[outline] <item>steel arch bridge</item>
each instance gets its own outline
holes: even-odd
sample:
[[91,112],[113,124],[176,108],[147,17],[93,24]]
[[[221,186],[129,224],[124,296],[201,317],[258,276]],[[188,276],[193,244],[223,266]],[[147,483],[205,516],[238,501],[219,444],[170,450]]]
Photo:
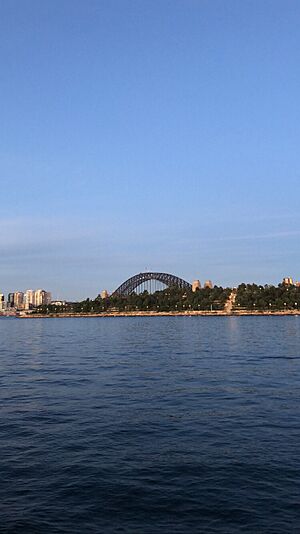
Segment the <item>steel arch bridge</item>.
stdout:
[[143,272],[145,273],[140,273],[130,278],[120,285],[114,292],[112,296],[127,296],[131,294],[142,284],[151,280],[155,280],[164,284],[168,287],[175,286],[185,289],[191,289],[192,287],[190,283],[174,275],[166,273],[152,272]]

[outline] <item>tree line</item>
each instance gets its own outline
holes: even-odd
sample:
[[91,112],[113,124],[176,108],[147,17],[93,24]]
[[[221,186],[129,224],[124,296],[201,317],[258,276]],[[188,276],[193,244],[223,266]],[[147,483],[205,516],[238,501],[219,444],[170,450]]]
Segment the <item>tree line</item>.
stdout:
[[273,311],[298,309],[300,306],[300,287],[296,286],[286,286],[280,283],[278,286],[268,285],[247,284],[243,283],[238,286],[235,304],[235,308],[241,309],[265,311],[268,310]]
[[[33,312],[47,314],[52,313],[104,313],[141,311],[172,312],[180,312],[192,310],[205,311],[222,311],[233,289],[227,287],[215,286],[211,288],[205,288],[194,291],[180,288],[174,286],[151,294],[147,291],[140,293],[133,293],[128,296],[112,296],[102,299],[100,295],[93,299],[88,298],[80,302],[69,302],[62,306],[54,305],[41,306]],[[272,285],[242,284],[235,289],[236,295],[233,311],[245,310],[254,311],[268,311],[294,310],[300,308],[300,287],[280,284],[276,287]]]
[[151,294],[147,291],[140,293],[134,293],[128,296],[113,296],[103,299],[99,296],[93,300],[89,299],[79,302],[67,303],[63,306],[52,305],[44,306],[37,309],[37,313],[99,313],[103,312],[162,311],[160,312],[197,310],[201,311],[218,310],[222,310],[231,292],[231,288],[226,288],[215,286],[212,288],[205,288],[193,292],[189,290],[176,287],[171,287]]

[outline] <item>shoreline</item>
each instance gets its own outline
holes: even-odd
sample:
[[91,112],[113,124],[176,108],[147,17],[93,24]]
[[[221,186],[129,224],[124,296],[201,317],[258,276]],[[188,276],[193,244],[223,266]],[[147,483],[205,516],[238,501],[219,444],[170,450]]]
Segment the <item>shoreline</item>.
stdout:
[[300,315],[300,310],[268,311],[233,311],[229,313],[222,311],[192,311],[178,312],[148,312],[144,311],[130,312],[116,312],[108,313],[110,312],[98,313],[65,313],[33,314],[23,314],[15,316],[17,319],[22,319],[72,318],[92,318],[115,317],[196,317],[227,317],[260,316],[296,316]]

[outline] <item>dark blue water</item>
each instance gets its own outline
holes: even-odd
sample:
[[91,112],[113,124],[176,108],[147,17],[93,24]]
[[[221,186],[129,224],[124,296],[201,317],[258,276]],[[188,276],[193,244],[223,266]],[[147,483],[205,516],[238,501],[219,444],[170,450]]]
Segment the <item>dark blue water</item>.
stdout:
[[0,431],[0,531],[6,533],[208,533],[300,533],[300,379],[300,317],[186,318],[156,318],[49,319],[33,320],[0,319],[0,392],[1,408]]

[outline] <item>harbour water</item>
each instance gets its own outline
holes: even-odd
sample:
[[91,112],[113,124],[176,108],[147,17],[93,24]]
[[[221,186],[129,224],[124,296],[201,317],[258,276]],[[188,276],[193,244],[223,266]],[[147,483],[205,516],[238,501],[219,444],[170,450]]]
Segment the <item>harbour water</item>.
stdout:
[[300,533],[300,397],[300,317],[138,317],[132,318],[0,319],[0,395],[1,407],[0,430],[1,469],[0,486],[0,533],[143,533],[290,533]]

